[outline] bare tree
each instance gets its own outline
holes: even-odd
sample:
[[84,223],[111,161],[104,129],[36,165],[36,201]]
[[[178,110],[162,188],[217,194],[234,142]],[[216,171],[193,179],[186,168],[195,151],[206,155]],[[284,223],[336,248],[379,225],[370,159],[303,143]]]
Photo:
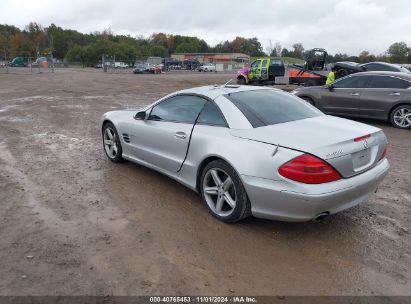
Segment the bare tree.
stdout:
[[274,46],[276,54],[276,56],[277,56],[281,57],[282,49],[282,47],[280,43],[278,42],[276,42],[275,46]]
[[267,55],[271,56],[274,50],[275,50],[274,48],[271,40],[269,40],[269,43],[267,47],[266,46],[266,51]]

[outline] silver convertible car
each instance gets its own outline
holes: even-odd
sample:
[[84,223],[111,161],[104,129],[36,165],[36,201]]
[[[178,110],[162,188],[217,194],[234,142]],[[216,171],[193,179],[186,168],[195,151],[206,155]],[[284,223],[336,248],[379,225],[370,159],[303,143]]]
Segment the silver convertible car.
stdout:
[[154,169],[176,180],[195,191],[200,193],[205,204],[213,216],[225,222],[235,222],[251,215],[261,218],[294,221],[318,220],[363,202],[374,193],[388,171],[389,164],[385,156],[387,141],[385,134],[378,128],[349,120],[326,115],[303,100],[280,90],[265,87],[217,85],[194,88],[175,92],[142,109],[106,112],[101,119],[101,128],[104,150],[110,161],[119,162],[125,159]]

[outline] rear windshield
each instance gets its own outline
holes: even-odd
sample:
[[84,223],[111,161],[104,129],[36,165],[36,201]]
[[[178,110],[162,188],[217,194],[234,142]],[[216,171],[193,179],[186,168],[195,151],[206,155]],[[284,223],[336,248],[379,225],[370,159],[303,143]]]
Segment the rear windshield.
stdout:
[[309,118],[324,115],[320,111],[299,98],[284,92],[271,90],[255,90],[251,91],[246,91],[229,94],[225,96],[238,107],[249,121],[253,127],[258,127],[277,124],[287,122]]

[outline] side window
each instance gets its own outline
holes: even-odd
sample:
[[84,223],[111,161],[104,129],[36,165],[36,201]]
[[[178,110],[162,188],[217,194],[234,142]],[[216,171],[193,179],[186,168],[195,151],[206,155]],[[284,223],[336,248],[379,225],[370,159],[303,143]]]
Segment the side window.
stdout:
[[280,60],[276,59],[271,59],[270,62],[270,66],[282,66],[283,64],[284,63]]
[[255,61],[251,64],[251,68],[258,68],[260,64],[260,62],[261,61],[257,60]]
[[401,79],[393,77],[387,76],[373,76],[368,86],[370,88],[378,88],[399,89],[406,89],[410,87],[411,83]]
[[366,64],[365,67],[366,70],[369,71],[382,71],[379,68],[379,66],[375,64]]
[[264,59],[262,62],[262,68],[265,68],[267,64],[267,59]]
[[334,83],[334,87],[337,88],[364,88],[368,78],[370,78],[366,76],[351,76],[337,81]]
[[226,126],[225,120],[224,119],[221,113],[217,107],[213,102],[208,102],[204,107],[199,117],[197,122],[200,124],[205,124],[221,126]]
[[163,121],[169,121],[190,123],[194,123],[204,105],[208,101],[203,98],[195,96],[183,95],[178,95],[180,96],[175,96],[168,99],[155,106],[152,110],[149,117],[150,120]]
[[369,71],[392,71],[397,72],[398,70],[394,67],[392,67],[388,65],[374,63],[372,64],[367,64],[366,66],[366,70]]

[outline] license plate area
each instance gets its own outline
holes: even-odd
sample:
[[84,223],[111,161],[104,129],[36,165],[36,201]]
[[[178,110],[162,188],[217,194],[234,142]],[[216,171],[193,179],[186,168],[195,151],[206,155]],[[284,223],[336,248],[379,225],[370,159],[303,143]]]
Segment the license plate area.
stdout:
[[369,166],[369,164],[370,166],[372,161],[371,154],[371,149],[365,149],[360,151],[352,153],[352,155],[353,167],[354,171],[360,171]]

